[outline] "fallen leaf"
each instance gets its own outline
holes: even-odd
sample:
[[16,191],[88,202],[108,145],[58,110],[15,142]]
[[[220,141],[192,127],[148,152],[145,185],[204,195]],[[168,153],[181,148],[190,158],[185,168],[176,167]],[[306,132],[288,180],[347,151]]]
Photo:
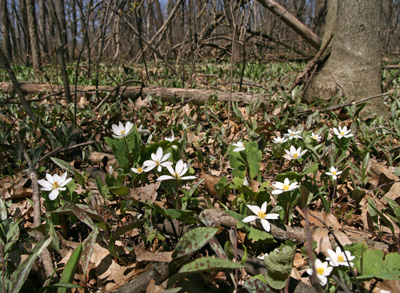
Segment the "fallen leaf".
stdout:
[[132,188],[130,188],[130,195],[126,197],[129,198],[134,198],[134,199],[139,201],[140,202],[152,202],[154,203],[156,199],[158,194],[157,191],[160,186],[161,182],[162,181],[158,181],[155,183],[149,184],[142,187]]
[[166,262],[168,263],[172,261],[172,253],[174,252],[157,252],[153,253],[143,249],[135,245],[134,249],[136,260],[140,262],[147,261],[162,262]]
[[202,173],[200,177],[200,179],[204,179],[204,189],[209,193],[215,198],[219,198],[219,195],[214,186],[219,182],[220,178],[209,174],[203,173]]
[[326,252],[328,248],[329,249],[332,249],[332,246],[329,238],[328,231],[327,229],[319,227],[318,227],[316,228],[315,228],[312,234],[312,238],[317,244],[315,251],[317,255],[321,252]]

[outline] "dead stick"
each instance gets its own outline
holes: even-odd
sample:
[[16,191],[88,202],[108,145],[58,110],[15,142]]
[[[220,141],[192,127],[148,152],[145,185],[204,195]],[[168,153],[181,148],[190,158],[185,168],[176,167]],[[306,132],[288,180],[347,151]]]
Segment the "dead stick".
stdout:
[[[32,161],[28,154],[24,145],[21,140],[20,136],[18,134],[18,140],[22,150],[25,159],[28,163],[29,169],[29,173],[32,183],[32,196],[34,215],[33,219],[34,221],[34,228],[35,228],[41,225],[41,216],[40,197],[40,193],[38,183],[38,177],[35,165]],[[40,258],[44,267],[47,278],[51,277],[53,275],[54,269],[53,263],[50,254],[49,250],[47,248],[40,254]],[[36,237],[39,242],[43,238],[43,234],[36,230]]]

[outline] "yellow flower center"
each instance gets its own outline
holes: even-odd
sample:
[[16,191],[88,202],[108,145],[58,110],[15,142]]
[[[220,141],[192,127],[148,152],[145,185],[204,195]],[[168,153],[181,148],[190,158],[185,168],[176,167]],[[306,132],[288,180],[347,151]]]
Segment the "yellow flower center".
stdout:
[[343,254],[340,254],[338,257],[338,261],[340,262],[344,262],[344,258]]
[[161,163],[161,162],[157,160],[156,162],[155,160],[156,165],[160,165]]
[[343,136],[346,134],[342,131],[341,133],[340,131],[340,135]]
[[141,173],[143,170],[140,166],[137,170],[138,173]]
[[56,189],[60,187],[58,183],[59,182],[54,182],[53,185],[53,189]]
[[338,173],[336,171],[332,171],[331,173],[332,175],[336,175]]
[[121,130],[121,135],[124,134],[125,134],[125,130]]
[[296,154],[295,152],[292,156],[294,157],[292,158],[297,158],[298,156],[297,152]]
[[296,134],[292,133],[289,135],[293,136]]
[[283,190],[288,191],[289,189],[289,185],[285,184],[283,186]]
[[318,267],[316,270],[316,271],[319,275],[323,275],[324,271],[324,268],[322,267]]
[[266,213],[262,211],[259,211],[257,215],[258,215],[259,218],[263,218],[266,217]]

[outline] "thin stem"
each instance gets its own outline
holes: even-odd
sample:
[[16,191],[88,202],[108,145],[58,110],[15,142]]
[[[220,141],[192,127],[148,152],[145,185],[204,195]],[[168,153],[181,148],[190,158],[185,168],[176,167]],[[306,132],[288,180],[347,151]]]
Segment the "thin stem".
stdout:
[[125,136],[123,138],[127,149],[127,153],[130,165],[131,167],[133,164],[133,163],[131,155],[129,149],[128,143]]

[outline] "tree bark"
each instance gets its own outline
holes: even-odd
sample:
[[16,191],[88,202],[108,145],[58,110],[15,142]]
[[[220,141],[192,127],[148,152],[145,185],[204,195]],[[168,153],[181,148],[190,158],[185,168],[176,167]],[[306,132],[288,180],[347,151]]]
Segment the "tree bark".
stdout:
[[42,72],[42,68],[40,58],[40,52],[37,25],[35,13],[35,5],[34,0],[27,0],[27,13],[29,30],[29,34],[31,46],[32,54],[32,60],[33,68],[36,73]]
[[292,15],[288,11],[273,0],[258,0],[261,4],[272,12],[303,38],[313,47],[318,50],[321,46],[321,42],[320,38],[316,35],[302,23]]
[[[334,37],[331,43],[331,53],[326,62],[311,81],[306,93],[306,97],[323,97],[323,99],[330,99],[336,97],[344,97],[346,101],[359,99],[365,97],[379,94],[382,92],[381,87],[381,74],[382,64],[381,45],[379,35],[382,0],[365,0],[361,1],[343,0],[339,1],[335,0],[329,0],[328,7],[327,25],[324,36],[324,41],[326,41],[327,36],[333,32]],[[375,111],[378,115],[388,114],[387,107],[380,101],[375,100],[370,102],[364,110],[365,114],[370,110]]]
[[57,16],[54,5],[53,0],[47,0],[48,7],[50,16],[55,26],[56,42],[56,47],[57,55],[63,82],[65,96],[67,103],[71,103],[72,101],[71,95],[70,93],[68,77],[66,69],[65,57],[64,54],[67,50],[66,49],[63,45],[62,34],[61,29],[62,29]]
[[55,0],[55,9],[57,16],[59,22],[61,35],[62,43],[64,51],[65,58],[67,62],[71,59],[69,57],[68,44],[68,40],[67,29],[65,13],[65,4],[64,0]]
[[[178,101],[182,99],[186,102],[192,102],[200,105],[212,97],[216,96],[219,102],[228,102],[230,93],[228,92],[216,90],[193,89],[179,88],[167,88],[159,86],[145,86],[147,87],[131,86],[114,87],[108,86],[99,86],[97,89],[96,86],[77,86],[78,96],[81,96],[86,93],[95,92],[100,92],[109,93],[112,95],[119,95],[124,98],[129,98],[134,99],[140,96],[145,97],[149,95],[162,98],[164,100],[169,101],[173,100]],[[58,95],[62,94],[64,89],[63,86],[44,84],[37,84],[26,82],[21,82],[20,86],[24,94],[35,94],[46,95],[51,94]],[[246,104],[252,103],[260,100],[261,102],[268,103],[271,99],[270,94],[242,93],[232,92],[232,101],[237,101]],[[13,91],[13,84],[8,82],[2,82],[0,85],[0,90],[6,93],[9,93]],[[70,91],[74,90],[73,86]]]
[[1,17],[1,21],[2,37],[3,37],[2,42],[2,48],[6,57],[8,60],[12,61],[12,52],[10,36],[10,21],[8,15],[7,1],[5,0],[0,0]]

